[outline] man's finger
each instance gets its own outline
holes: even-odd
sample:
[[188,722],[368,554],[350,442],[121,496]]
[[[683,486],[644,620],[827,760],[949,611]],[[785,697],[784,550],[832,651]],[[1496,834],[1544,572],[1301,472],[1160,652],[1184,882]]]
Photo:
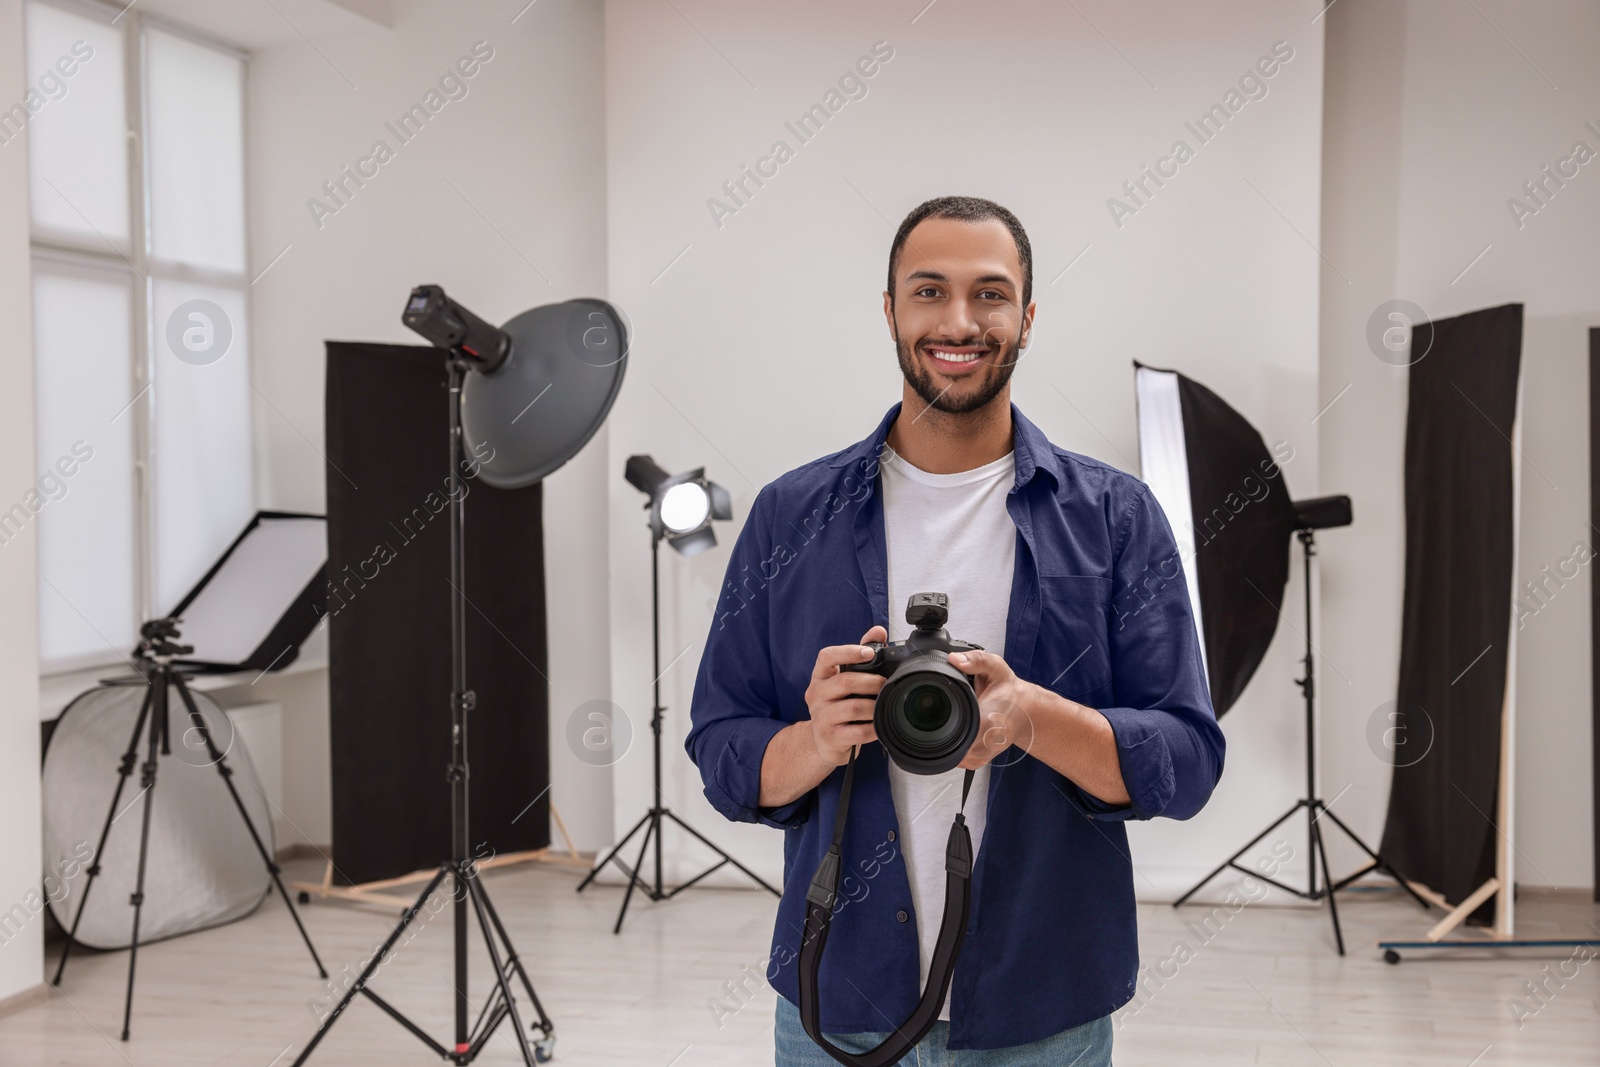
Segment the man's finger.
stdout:
[[834,736],[837,741],[854,746],[860,746],[877,740],[875,730],[872,724],[868,723],[837,727]]
[[965,673],[974,675],[987,676],[1000,673],[1008,667],[1002,658],[988,651],[977,650],[965,652],[953,652],[949,654],[949,662],[961,669]]
[[852,696],[876,697],[887,680],[880,675],[866,672],[842,672],[816,683],[815,693],[827,700],[840,700]]
[[838,666],[845,664],[867,662],[871,657],[870,650],[860,643],[825,647],[819,651],[812,678],[817,682],[833,676]]

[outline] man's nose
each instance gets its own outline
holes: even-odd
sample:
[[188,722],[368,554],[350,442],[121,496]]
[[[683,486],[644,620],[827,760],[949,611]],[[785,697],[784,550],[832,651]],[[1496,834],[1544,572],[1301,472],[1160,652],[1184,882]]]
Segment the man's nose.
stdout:
[[962,341],[972,339],[980,339],[984,336],[985,326],[977,318],[976,309],[970,301],[963,299],[955,299],[948,304],[940,326],[943,333],[953,341]]

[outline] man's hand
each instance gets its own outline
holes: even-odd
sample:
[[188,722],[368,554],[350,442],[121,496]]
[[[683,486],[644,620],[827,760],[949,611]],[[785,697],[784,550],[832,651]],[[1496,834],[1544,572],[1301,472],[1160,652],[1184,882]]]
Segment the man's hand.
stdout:
[[981,714],[979,735],[958,767],[971,770],[984,766],[1013,744],[1043,762],[1098,799],[1113,805],[1131,804],[1122,775],[1116,738],[1111,724],[1102,713],[1018,677],[999,655],[985,651],[949,654],[949,663],[973,677]]
[[987,651],[949,653],[949,662],[964,673],[974,676],[974,689],[979,701],[980,721],[978,736],[958,767],[973,770],[983,767],[1014,743],[1029,751],[1034,739],[1034,726],[1027,710],[1035,685],[1018,678],[1002,657]]
[[811,730],[816,750],[821,759],[831,767],[846,764],[851,748],[876,740],[873,718],[874,702],[886,679],[876,674],[840,671],[840,665],[865,662],[872,657],[864,642],[888,640],[885,627],[875,625],[862,636],[863,643],[824,647],[818,654],[811,681],[805,693],[811,721]]
[[[877,739],[873,725],[873,704],[886,679],[876,674],[839,671],[841,665],[870,660],[870,651],[862,643],[825,647],[818,653],[811,680],[804,694],[811,717],[791,723],[772,737],[763,755],[758,805],[769,808],[785,805],[805,795],[847,761],[852,748]],[[862,636],[862,642],[887,640],[885,627],[875,625]]]

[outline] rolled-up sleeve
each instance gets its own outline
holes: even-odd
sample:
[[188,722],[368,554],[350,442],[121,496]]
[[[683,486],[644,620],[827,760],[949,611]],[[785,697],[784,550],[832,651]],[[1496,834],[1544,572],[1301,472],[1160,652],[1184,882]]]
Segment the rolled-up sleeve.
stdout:
[[760,577],[772,564],[772,488],[768,486],[759,491],[733,549],[701,659],[691,702],[691,729],[684,744],[690,758],[700,772],[708,802],[727,819],[787,828],[802,824],[809,814],[813,793],[779,807],[759,806],[762,761],[769,742],[790,723],[780,716],[769,641],[770,591]]
[[1116,558],[1109,642],[1115,706],[1098,709],[1112,725],[1129,804],[1112,805],[1083,792],[1085,809],[1098,820],[1190,818],[1204,806],[1221,775],[1226,744],[1214,715],[1182,561],[1168,521],[1149,488],[1141,483],[1139,496],[1131,503]]

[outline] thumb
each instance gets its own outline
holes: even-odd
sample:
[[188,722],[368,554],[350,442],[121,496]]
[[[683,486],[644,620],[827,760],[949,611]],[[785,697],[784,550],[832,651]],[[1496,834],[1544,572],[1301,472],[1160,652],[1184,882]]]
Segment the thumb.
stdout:
[[976,650],[964,652],[953,652],[949,654],[949,662],[965,673],[982,676],[989,674],[993,669],[992,654],[986,651]]

